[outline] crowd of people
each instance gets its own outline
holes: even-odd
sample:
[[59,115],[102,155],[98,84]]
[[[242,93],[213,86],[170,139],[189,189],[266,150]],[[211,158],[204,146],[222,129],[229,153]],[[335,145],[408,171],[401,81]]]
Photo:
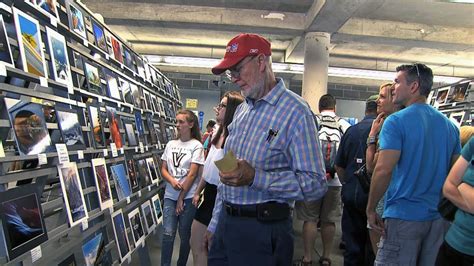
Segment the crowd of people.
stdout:
[[[194,265],[331,265],[335,229],[341,215],[342,238],[345,244],[344,265],[474,265],[474,146],[472,126],[465,127],[461,130],[444,115],[425,102],[433,84],[433,71],[423,63],[397,66],[394,82],[381,85],[379,94],[367,99],[364,119],[352,126],[336,115],[336,99],[328,93],[319,99],[319,114],[315,115],[309,106],[301,97],[286,89],[284,82],[272,71],[271,44],[261,36],[253,34],[240,34],[229,41],[224,58],[211,71],[218,76],[225,72],[241,92],[227,92],[215,108],[215,124],[210,123],[203,138],[200,133],[197,116],[189,110],[181,110],[176,116],[178,138],[168,143],[162,156],[162,172],[166,185],[163,213],[163,235],[161,264],[170,266],[176,230],[180,237],[178,265],[186,265],[191,249]],[[294,260],[293,210],[297,220],[303,221],[304,256]],[[454,220],[450,223],[439,214],[438,204],[443,196],[457,207]],[[221,172],[214,163],[231,151],[237,159],[235,169]],[[312,256],[320,222],[323,251],[317,264]],[[461,138],[465,144],[461,151]]]

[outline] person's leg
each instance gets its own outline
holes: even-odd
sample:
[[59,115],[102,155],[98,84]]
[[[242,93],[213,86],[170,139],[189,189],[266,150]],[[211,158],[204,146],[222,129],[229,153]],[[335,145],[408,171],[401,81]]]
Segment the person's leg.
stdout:
[[444,237],[447,232],[449,228],[449,223],[442,218],[438,219],[430,222],[429,230],[423,240],[419,260],[419,265],[423,266],[426,265],[434,265],[436,260],[437,255],[440,247],[444,240]]
[[172,257],[174,241],[177,227],[178,219],[175,213],[176,205],[176,201],[165,198],[164,200],[163,213],[163,237],[162,241],[161,262],[161,266],[167,266],[171,265],[171,261]]
[[326,259],[330,259],[332,251],[333,244],[335,233],[335,222],[341,214],[340,204],[341,200],[341,187],[330,186],[327,192],[323,199],[320,213],[321,223],[321,235],[323,247],[322,260]]
[[[225,246],[224,241],[225,236],[227,233],[225,230],[225,226],[228,217],[226,213],[224,208],[222,207],[217,225],[216,230],[213,236],[212,241],[208,255],[208,266],[226,266],[229,264],[228,259],[226,252],[227,247]],[[235,230],[235,228],[232,229]]]
[[366,219],[364,215],[357,209],[353,205],[345,204],[342,218],[341,223],[344,230],[344,240],[346,244],[346,248],[343,254],[344,256],[344,266],[357,265],[363,265],[364,258],[365,254],[364,249],[365,249],[366,235]]
[[179,256],[177,264],[179,266],[186,266],[189,255],[190,249],[190,244],[191,228],[192,222],[194,218],[196,210],[195,206],[192,203],[192,199],[185,199],[184,202],[184,211],[179,215],[178,220],[178,228],[180,239],[180,247]]
[[204,238],[205,234],[207,230],[207,226],[196,220],[193,220],[191,228],[191,237],[190,241],[193,258],[194,265],[196,266],[207,265],[207,250],[204,249],[204,244],[203,246]]
[[317,229],[317,222],[311,221],[304,221],[303,225],[302,236],[303,236],[304,254],[303,261],[306,262],[311,262],[312,260],[312,255],[314,251],[315,241],[317,237],[318,232]]
[[295,208],[295,212],[298,220],[304,220],[302,232],[304,251],[303,262],[312,262],[312,255],[314,251],[315,242],[318,233],[317,228],[317,222],[319,218],[320,210],[325,197],[317,201],[313,201],[309,202],[300,201],[296,202]]
[[272,239],[273,253],[274,263],[271,265],[280,265],[282,266],[291,265],[292,259],[293,259],[294,243],[293,227],[292,222],[292,216],[286,220],[272,224]]

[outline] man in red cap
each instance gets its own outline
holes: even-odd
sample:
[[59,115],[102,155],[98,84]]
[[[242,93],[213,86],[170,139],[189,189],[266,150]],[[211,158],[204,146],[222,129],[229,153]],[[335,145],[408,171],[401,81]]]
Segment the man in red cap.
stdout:
[[237,168],[230,172],[220,172],[221,180],[218,190],[213,216],[208,228],[208,240],[214,234],[208,258],[208,265],[291,265],[293,254],[293,232],[291,212],[295,200],[317,200],[327,192],[324,167],[314,117],[308,105],[301,97],[286,89],[283,80],[276,78],[272,70],[271,51],[271,44],[261,36],[253,34],[239,34],[228,43],[224,59],[211,70],[216,76],[226,71],[231,81],[239,86],[246,99],[236,110],[224,148],[226,153],[232,151],[238,159]]

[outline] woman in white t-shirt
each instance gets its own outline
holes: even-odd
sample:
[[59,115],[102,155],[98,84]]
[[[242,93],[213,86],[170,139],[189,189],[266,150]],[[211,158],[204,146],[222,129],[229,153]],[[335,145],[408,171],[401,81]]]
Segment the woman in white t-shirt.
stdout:
[[[204,244],[204,240],[208,226],[211,220],[216,199],[217,189],[219,182],[219,171],[213,162],[221,159],[224,155],[223,148],[226,138],[228,134],[227,127],[232,121],[237,106],[243,102],[243,98],[239,92],[232,91],[225,94],[218,105],[213,109],[216,113],[216,119],[218,126],[218,130],[214,133],[210,142],[211,146],[205,162],[202,176],[197,189],[194,194],[193,203],[198,208],[192,224],[191,247],[193,255],[194,266],[207,265],[207,250]],[[203,202],[198,206],[202,190],[204,189]]]
[[190,248],[191,225],[197,208],[192,203],[192,199],[198,183],[198,174],[200,166],[204,163],[204,156],[197,116],[191,111],[187,110],[180,110],[176,117],[177,123],[178,139],[168,142],[161,158],[163,162],[161,169],[162,175],[166,182],[163,212],[163,235],[161,261],[161,265],[166,266],[171,264],[175,236],[178,229],[181,241],[177,266],[186,265],[188,259]]

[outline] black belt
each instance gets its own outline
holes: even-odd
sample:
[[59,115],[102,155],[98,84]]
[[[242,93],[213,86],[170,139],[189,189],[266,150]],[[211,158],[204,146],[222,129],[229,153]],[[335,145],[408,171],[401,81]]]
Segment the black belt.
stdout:
[[224,202],[224,207],[228,215],[236,217],[245,217],[256,218],[261,221],[277,221],[287,219],[291,214],[291,209],[288,204],[284,203],[275,202],[271,201],[273,202],[268,202],[259,204],[245,205],[240,205]]

